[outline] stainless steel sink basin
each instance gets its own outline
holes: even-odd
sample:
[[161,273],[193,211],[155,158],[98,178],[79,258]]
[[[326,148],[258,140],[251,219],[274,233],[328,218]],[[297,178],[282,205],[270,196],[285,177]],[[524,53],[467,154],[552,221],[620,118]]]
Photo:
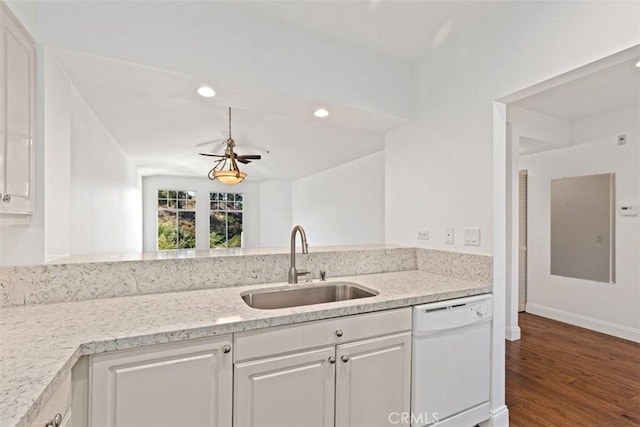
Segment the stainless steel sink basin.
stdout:
[[261,309],[275,309],[325,303],[348,300],[370,297],[378,295],[378,292],[350,282],[333,282],[329,283],[304,285],[283,288],[267,289],[246,292],[241,294],[242,299],[251,307]]

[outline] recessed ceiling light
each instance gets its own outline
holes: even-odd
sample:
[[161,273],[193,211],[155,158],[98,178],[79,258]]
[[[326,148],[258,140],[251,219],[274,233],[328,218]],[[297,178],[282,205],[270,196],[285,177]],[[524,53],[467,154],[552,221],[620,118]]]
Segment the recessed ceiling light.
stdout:
[[639,68],[640,68],[640,60],[636,62],[635,66]]
[[197,88],[197,93],[201,96],[207,98],[214,97],[216,93],[214,89],[208,86],[202,86]]
[[329,111],[323,108],[318,108],[314,113],[315,116],[319,118],[324,118],[329,116]]

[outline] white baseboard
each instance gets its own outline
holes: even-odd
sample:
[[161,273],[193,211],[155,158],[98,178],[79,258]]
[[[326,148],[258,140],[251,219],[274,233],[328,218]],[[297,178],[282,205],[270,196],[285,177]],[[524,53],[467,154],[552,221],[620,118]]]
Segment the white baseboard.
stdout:
[[566,323],[592,330],[636,342],[640,342],[640,329],[633,328],[623,325],[613,323],[553,308],[531,303],[526,303],[526,312]]
[[503,406],[497,408],[490,411],[490,419],[480,424],[481,427],[509,427],[509,414],[507,406],[503,404]]
[[516,341],[520,339],[521,337],[521,330],[519,326],[511,327],[513,326],[507,326],[505,332],[505,338],[510,341]]

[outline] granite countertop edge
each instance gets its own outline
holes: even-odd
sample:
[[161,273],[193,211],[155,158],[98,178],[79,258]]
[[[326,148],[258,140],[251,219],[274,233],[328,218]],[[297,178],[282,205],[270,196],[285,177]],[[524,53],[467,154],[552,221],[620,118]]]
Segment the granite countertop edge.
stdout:
[[[55,358],[48,352],[42,353],[48,362],[41,372],[33,372],[33,377],[12,379],[19,382],[6,389],[0,384],[0,396],[5,403],[0,405],[0,427],[24,427],[31,423],[80,357],[94,354],[266,328],[411,306],[425,303],[488,293],[493,290],[490,284],[478,283],[416,270],[399,272],[372,274],[328,279],[330,282],[339,281],[354,282],[380,292],[375,297],[273,310],[254,309],[245,305],[238,295],[248,290],[297,286],[280,283],[147,295],[140,295],[96,300],[60,303],[4,309],[0,315],[0,325],[3,341],[15,351],[22,345],[31,345],[35,339],[41,346],[62,341]],[[221,316],[201,310],[193,318],[192,325],[187,318],[173,324],[169,318],[165,323],[153,324],[161,314],[144,310],[151,306],[179,306],[203,299],[203,303],[194,303],[199,308],[209,300],[218,299],[224,302],[225,298],[231,301]],[[127,322],[127,318],[102,319],[95,331],[84,333],[76,330],[88,325],[83,316],[67,323],[65,313],[92,312],[88,319],[97,319],[103,308],[107,314],[119,309],[149,322],[148,328],[117,327],[118,321]],[[0,377],[4,385],[8,371],[13,371],[11,364],[27,364],[37,361],[37,356],[18,361],[11,360],[11,349],[0,349]],[[57,324],[58,329],[47,334],[46,327],[33,332],[29,326]],[[4,337],[13,325],[16,335]],[[35,335],[31,340],[26,335],[28,330]],[[59,313],[58,322],[51,313]],[[137,305],[144,307],[136,313]],[[39,306],[47,309],[38,311]],[[34,368],[27,365],[27,370]]]

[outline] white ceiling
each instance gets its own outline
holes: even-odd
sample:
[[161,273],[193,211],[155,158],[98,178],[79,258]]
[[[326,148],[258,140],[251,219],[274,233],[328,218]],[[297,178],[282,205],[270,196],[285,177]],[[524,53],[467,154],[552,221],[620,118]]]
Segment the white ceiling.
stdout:
[[455,33],[464,30],[504,1],[494,1],[370,0],[330,1],[291,0],[287,1],[259,0],[257,1],[243,1],[234,3],[237,7],[298,28],[305,31],[329,37],[342,42],[404,60],[416,62],[423,58],[430,50],[436,48]]
[[[575,79],[509,104],[557,118],[565,120],[568,126],[574,121],[596,116],[611,111],[640,105],[640,68],[634,66],[639,58],[634,58]],[[558,141],[553,142],[532,138],[520,137],[519,155],[524,155],[564,148],[575,142],[570,139],[562,142]]]
[[206,99],[199,96],[194,91],[204,80],[195,77],[57,48],[52,50],[56,58],[66,71],[82,96],[144,175],[167,174],[205,176],[211,166],[211,159],[197,155],[199,151],[221,153],[224,148],[222,142],[201,143],[214,140],[221,141],[227,137],[227,107],[232,106],[232,133],[237,145],[236,149],[239,154],[261,154],[263,159],[241,167],[252,180],[301,178],[384,149],[384,132],[408,121],[380,113],[358,111],[353,108],[335,105],[324,105],[332,114],[326,119],[315,118],[312,113],[319,105],[312,101],[252,90],[242,90],[232,86],[216,83],[217,97]]
[[[211,166],[211,159],[199,156],[198,151],[223,152],[222,144],[199,145],[204,141],[221,140],[226,137],[228,105],[233,107],[233,134],[239,154],[261,154],[263,159],[242,167],[252,180],[301,178],[384,149],[384,132],[408,122],[407,115],[394,116],[365,94],[380,92],[391,101],[396,94],[413,96],[410,66],[458,32],[471,25],[502,2],[498,1],[414,1],[392,0],[324,1],[267,1],[224,2],[223,8],[211,7],[222,3],[159,3],[151,8],[152,2],[133,3],[120,10],[121,3],[39,2],[38,34],[51,49],[83,97],[144,175],[169,174],[204,176]],[[334,68],[321,66],[334,58],[312,41],[316,39],[332,40],[335,47],[352,46],[351,50],[340,51]],[[378,53],[365,60],[356,54],[353,64],[379,64],[354,70],[344,55],[354,51]],[[195,88],[203,83],[213,86],[219,94],[213,99],[203,99],[195,94]],[[311,114],[320,105],[330,110],[330,117],[322,121]],[[115,15],[123,29],[95,38],[96,33],[117,30],[109,22]],[[122,17],[123,9],[141,20],[133,33],[131,17]],[[241,80],[278,83],[237,85]],[[163,62],[151,55],[166,48]],[[281,45],[292,38],[302,40],[299,44]],[[306,44],[320,50],[313,50],[300,55]],[[255,63],[245,61],[247,55],[261,58]],[[315,99],[339,99],[332,104],[319,102]],[[286,61],[297,57],[301,59],[290,67]],[[296,84],[302,84],[302,91],[292,91]],[[194,13],[201,13],[204,21],[195,19]],[[266,44],[272,37],[281,43]],[[242,74],[242,79],[233,79],[235,72]],[[263,76],[256,64],[265,67]],[[221,26],[221,34],[211,31]],[[291,30],[276,34],[283,27]],[[321,65],[315,74],[314,64]]]
[[570,121],[597,115],[610,111],[638,104],[640,100],[640,68],[635,67],[635,63],[639,60],[635,58],[555,87],[512,103],[513,105]]

